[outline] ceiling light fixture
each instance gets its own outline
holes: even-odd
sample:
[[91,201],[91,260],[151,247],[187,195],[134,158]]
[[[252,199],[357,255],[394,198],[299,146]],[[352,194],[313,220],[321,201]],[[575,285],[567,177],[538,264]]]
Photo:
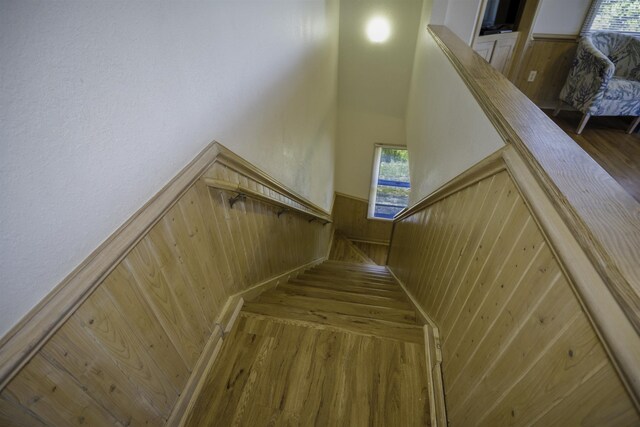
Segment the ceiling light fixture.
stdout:
[[367,36],[371,42],[376,43],[382,43],[386,41],[389,37],[391,33],[390,23],[387,18],[381,17],[376,17],[369,20],[366,27],[366,32]]

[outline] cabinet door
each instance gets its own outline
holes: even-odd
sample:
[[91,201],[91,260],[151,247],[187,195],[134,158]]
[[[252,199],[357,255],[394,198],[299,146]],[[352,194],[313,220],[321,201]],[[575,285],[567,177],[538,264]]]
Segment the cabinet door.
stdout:
[[494,50],[495,41],[483,41],[481,42],[476,42],[474,46],[474,50],[488,62],[491,62],[492,55]]
[[512,58],[517,39],[517,37],[512,38],[500,39],[496,41],[490,61],[491,65],[503,74],[507,72]]

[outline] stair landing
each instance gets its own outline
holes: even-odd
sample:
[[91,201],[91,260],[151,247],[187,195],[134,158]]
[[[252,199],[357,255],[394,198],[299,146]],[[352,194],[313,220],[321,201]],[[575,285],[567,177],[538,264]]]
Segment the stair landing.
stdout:
[[409,426],[428,425],[429,419],[423,331],[408,300],[386,268],[380,266],[327,261],[286,284],[266,292],[253,301],[245,304],[233,329],[225,341],[219,357],[205,381],[204,386],[187,418],[187,426],[236,425],[259,426],[264,425]]

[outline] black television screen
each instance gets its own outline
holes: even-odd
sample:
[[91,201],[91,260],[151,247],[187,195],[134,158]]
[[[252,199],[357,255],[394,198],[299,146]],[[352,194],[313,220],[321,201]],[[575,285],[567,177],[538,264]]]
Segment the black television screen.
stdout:
[[487,0],[487,3],[482,23],[481,34],[491,34],[503,32],[507,32],[515,30],[516,25],[519,15],[520,9],[524,2],[524,0]]

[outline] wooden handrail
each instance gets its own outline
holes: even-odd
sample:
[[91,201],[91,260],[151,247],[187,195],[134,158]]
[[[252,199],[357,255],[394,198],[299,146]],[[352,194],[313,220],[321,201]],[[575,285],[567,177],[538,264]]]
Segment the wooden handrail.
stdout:
[[640,332],[640,205],[580,147],[507,79],[485,61],[445,26],[430,26],[428,30],[470,90],[498,132],[507,143],[512,145],[524,161],[605,282],[637,332]]
[[203,180],[209,187],[236,193],[240,196],[247,196],[249,197],[271,205],[280,207],[284,210],[280,212],[294,211],[319,220],[325,225],[332,222],[331,219],[323,215],[317,214],[280,201],[267,196],[259,192],[239,184],[212,178],[205,177]]
[[[327,211],[292,190],[239,156],[218,143],[219,154],[215,162],[243,175],[268,188],[272,191],[288,199],[293,203],[288,206],[292,206],[295,204],[299,204],[299,210],[323,220],[331,222],[331,214]],[[276,199],[271,198],[269,199],[275,201]]]

